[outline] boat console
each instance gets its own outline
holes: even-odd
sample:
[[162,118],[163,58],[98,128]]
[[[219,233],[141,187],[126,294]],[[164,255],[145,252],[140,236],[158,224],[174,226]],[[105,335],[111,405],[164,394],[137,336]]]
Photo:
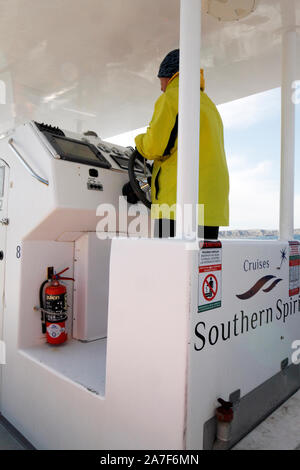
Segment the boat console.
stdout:
[[[127,182],[131,150],[103,141],[95,136],[84,136],[47,125],[29,122],[11,131],[0,140],[0,281],[4,288],[0,312],[0,332],[6,346],[6,364],[1,367],[1,412],[38,449],[212,449],[215,445],[217,430],[216,410],[219,398],[231,403],[233,416],[231,438],[223,445],[232,446],[269,413],[300,387],[299,364],[294,360],[300,328],[300,244],[295,241],[236,240],[215,242],[198,240],[197,244],[183,240],[160,240],[149,237],[149,211],[141,204],[128,204],[121,192]],[[65,331],[69,338],[62,344],[49,344],[40,317],[47,309],[41,307],[39,289],[50,273],[61,273],[67,267],[69,280],[58,280],[67,293]],[[143,163],[136,160],[136,173],[143,175]],[[49,303],[58,300],[49,292]],[[142,227],[137,238],[137,224]]]

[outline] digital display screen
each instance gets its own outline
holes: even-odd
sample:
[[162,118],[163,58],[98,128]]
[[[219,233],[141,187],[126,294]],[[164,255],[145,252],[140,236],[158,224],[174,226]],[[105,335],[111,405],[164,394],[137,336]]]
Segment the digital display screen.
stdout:
[[88,142],[82,142],[78,140],[71,138],[54,134],[46,131],[44,134],[61,159],[78,163],[109,169],[111,168],[111,164],[107,161],[100,151],[92,144]]
[[67,155],[72,156],[74,162],[75,158],[79,162],[83,160],[92,162],[91,164],[95,163],[99,163],[99,159],[93,151],[87,144],[74,141],[62,138],[53,137],[53,139],[56,143],[57,147],[61,149],[64,154]]

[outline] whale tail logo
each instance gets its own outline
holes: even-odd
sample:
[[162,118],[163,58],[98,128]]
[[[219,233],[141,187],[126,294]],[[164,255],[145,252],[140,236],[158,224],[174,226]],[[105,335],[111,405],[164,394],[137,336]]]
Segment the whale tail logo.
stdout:
[[267,293],[271,291],[275,288],[278,283],[282,281],[283,280],[275,277],[276,276],[270,275],[266,275],[257,281],[249,290],[242,294],[238,295],[236,295],[239,299],[243,300],[247,300],[251,298],[257,294],[269,281],[273,279],[273,281],[269,286],[264,289],[263,288],[263,292]]

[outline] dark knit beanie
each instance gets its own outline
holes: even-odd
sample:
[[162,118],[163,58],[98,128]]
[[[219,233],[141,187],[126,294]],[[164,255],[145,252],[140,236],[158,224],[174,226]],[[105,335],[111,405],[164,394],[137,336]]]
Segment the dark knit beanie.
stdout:
[[158,76],[160,78],[170,78],[176,73],[179,71],[179,56],[180,52],[179,49],[176,49],[170,52],[169,52],[162,62],[159,69]]

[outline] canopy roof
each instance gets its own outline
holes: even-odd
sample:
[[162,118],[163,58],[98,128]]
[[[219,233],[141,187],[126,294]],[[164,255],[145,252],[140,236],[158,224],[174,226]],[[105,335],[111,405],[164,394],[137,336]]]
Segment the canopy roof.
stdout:
[[[40,120],[73,130],[94,129],[103,138],[146,125],[151,117],[154,102],[161,92],[157,76],[159,64],[168,51],[179,46],[179,0],[0,0],[0,80],[6,84],[6,106],[0,106],[0,131],[29,119]],[[300,1],[296,0],[296,15],[290,19],[285,16],[285,5],[292,0],[258,0],[254,12],[239,21],[224,22],[206,13],[213,3],[226,4],[226,0],[203,0],[202,61],[206,76],[207,92],[216,103],[222,103],[278,86],[281,78],[280,62],[281,33],[283,25],[300,22]],[[255,0],[227,0],[242,6]],[[3,92],[0,85],[0,99],[4,103]]]

